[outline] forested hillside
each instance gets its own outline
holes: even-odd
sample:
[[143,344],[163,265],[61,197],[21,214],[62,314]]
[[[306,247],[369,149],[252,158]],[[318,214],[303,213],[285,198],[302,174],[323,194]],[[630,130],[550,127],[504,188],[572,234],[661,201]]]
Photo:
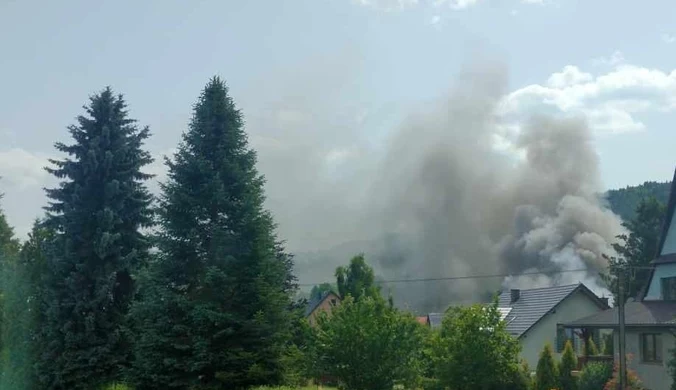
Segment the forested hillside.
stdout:
[[606,195],[610,208],[625,221],[633,218],[637,206],[641,199],[653,196],[659,201],[666,204],[668,200],[671,182],[646,182],[637,186],[629,186],[621,189],[609,190]]

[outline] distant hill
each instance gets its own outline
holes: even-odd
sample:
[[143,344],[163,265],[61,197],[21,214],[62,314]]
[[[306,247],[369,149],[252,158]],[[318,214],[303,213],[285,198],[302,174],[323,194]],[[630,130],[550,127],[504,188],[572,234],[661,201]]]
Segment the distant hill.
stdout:
[[606,198],[612,211],[620,216],[624,220],[628,220],[632,219],[636,208],[641,199],[652,196],[656,197],[662,203],[667,203],[670,190],[671,182],[646,182],[637,186],[629,186],[621,189],[609,190],[606,194]]

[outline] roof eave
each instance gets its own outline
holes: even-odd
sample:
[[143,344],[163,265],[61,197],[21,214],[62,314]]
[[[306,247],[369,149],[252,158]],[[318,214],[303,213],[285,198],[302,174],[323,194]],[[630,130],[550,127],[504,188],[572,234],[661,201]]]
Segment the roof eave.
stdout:
[[[586,328],[601,329],[616,329],[620,326],[616,323],[595,324],[575,323],[564,323],[562,324],[557,324],[565,328],[572,329]],[[676,324],[659,323],[661,324],[625,324],[625,328],[676,328]]]

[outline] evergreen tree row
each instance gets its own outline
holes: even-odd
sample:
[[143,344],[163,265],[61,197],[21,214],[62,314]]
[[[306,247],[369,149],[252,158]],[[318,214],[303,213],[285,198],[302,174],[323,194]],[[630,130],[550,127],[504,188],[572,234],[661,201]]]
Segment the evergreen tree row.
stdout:
[[291,259],[276,236],[273,218],[264,207],[264,179],[256,169],[256,153],[249,147],[241,115],[221,78],[212,78],[202,92],[175,156],[166,159],[168,177],[155,200],[145,185],[153,177],[142,170],[154,160],[143,147],[151,132],[129,117],[125,101],[108,88],[93,96],[75,125],[68,127],[73,143],[56,143],[56,149],[67,156],[45,169],[59,180],[58,187],[46,190],[49,201],[44,219],[37,221],[28,241],[21,246],[0,213],[0,248],[2,323],[2,365],[0,389],[101,389],[115,383],[130,383],[137,389],[235,389],[280,382],[283,377],[283,355],[291,337],[294,312],[291,301],[296,288]]

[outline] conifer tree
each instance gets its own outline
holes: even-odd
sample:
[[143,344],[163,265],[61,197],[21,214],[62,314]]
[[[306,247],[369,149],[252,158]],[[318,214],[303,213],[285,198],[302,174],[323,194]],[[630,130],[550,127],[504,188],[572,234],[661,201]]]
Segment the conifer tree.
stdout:
[[68,128],[74,144],[55,143],[56,149],[68,156],[62,160],[50,160],[53,166],[45,169],[60,180],[58,187],[46,190],[49,201],[45,226],[55,231],[46,252],[48,275],[43,291],[43,319],[39,340],[42,347],[39,372],[44,387],[52,389],[96,389],[105,384],[118,380],[130,356],[129,340],[124,337],[124,323],[134,288],[133,276],[137,267],[146,260],[150,243],[140,229],[151,225],[152,216],[149,206],[153,199],[143,183],[152,176],[142,172],[143,167],[152,162],[151,155],[142,149],[144,141],[150,134],[147,127],[141,129],[129,117],[123,97],[114,95],[110,87],[91,97],[84,114],[77,118],[78,124]]
[[538,362],[536,370],[535,387],[534,385],[535,390],[549,390],[558,388],[558,372],[553,356],[552,348],[550,344],[546,344],[541,353]]
[[[9,282],[13,280],[15,272],[20,244],[14,235],[14,231],[7,221],[4,212],[0,208],[0,376],[5,377],[9,368],[9,363],[7,357],[10,356],[9,349],[11,342],[9,339],[12,317],[7,315],[7,311],[8,307],[13,306],[14,297],[10,291],[13,286]],[[0,380],[0,386],[4,385],[4,381]],[[3,196],[0,192],[0,200]]]
[[20,254],[7,264],[3,269],[1,281],[4,287],[2,319],[5,325],[2,329],[3,350],[2,357],[2,374],[0,378],[0,389],[28,390],[40,388],[34,367],[39,349],[34,337],[36,332],[40,328],[41,314],[40,310],[42,279],[45,275],[44,243],[50,235],[50,231],[41,226],[40,222],[36,221],[26,241],[22,244]]
[[241,114],[230,97],[225,83],[214,77],[205,87],[194,109],[192,120],[174,157],[167,160],[168,180],[163,184],[159,210],[158,258],[152,262],[141,280],[138,301],[131,310],[136,326],[135,359],[132,374],[134,384],[143,389],[201,388],[208,389],[239,389],[254,385],[278,383],[283,377],[281,359],[283,350],[290,337],[290,309],[294,283],[291,258],[276,239],[272,216],[263,207],[263,177],[256,171],[256,153],[249,148]]
[[572,375],[572,371],[577,368],[577,359],[572,345],[571,340],[567,340],[560,363],[559,370],[559,382],[562,390],[577,390],[577,378]]

